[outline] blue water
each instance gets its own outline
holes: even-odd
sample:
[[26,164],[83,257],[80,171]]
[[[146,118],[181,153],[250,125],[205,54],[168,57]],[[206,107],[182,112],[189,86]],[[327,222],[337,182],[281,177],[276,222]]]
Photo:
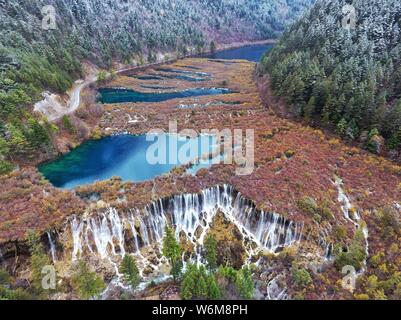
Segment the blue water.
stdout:
[[[216,144],[216,139],[212,136],[202,136],[192,139],[165,134],[151,136],[154,141],[147,141],[146,136],[120,135],[108,137],[98,140],[88,141],[72,151],[56,160],[39,166],[39,170],[55,187],[70,189],[75,187],[109,179],[115,176],[121,177],[125,181],[139,182],[149,180],[171,171],[174,167],[188,163],[201,156],[212,151]],[[201,168],[211,166],[211,159],[209,163],[204,163],[196,168]],[[149,157],[147,153],[161,159],[160,163]],[[156,150],[150,148],[156,144],[160,148]],[[177,148],[173,147],[177,143]]]
[[189,71],[185,70],[169,68],[157,68],[156,71],[165,72],[165,74],[151,74],[140,76],[132,76],[137,79],[142,80],[154,80],[173,79],[186,81],[191,82],[200,82],[205,81],[210,79],[210,74],[202,72]]
[[207,78],[201,77],[195,77],[183,74],[179,74],[173,75],[164,74],[160,76],[164,78],[164,79],[181,80],[191,82],[202,82],[208,80]]
[[157,71],[172,73],[189,75],[197,77],[210,77],[211,75],[207,73],[203,72],[199,72],[183,70],[179,69],[165,68],[158,68]]
[[193,66],[181,66],[188,69],[197,70],[201,70],[201,68]]
[[203,75],[187,72],[170,71],[166,70],[158,70],[161,71],[168,72],[174,74],[152,74],[144,76],[131,76],[139,80],[161,80],[165,79],[176,80],[181,80],[191,82],[200,82],[205,81],[211,79],[208,77]]
[[146,75],[142,76],[135,76],[133,77],[139,80],[162,80],[163,78],[159,76],[155,75]]
[[141,85],[139,86],[146,89],[161,90],[171,90],[176,88],[174,87],[158,86],[145,85]]
[[175,92],[157,93],[148,93],[140,92],[132,90],[125,89],[107,88],[98,89],[100,94],[99,101],[103,103],[111,103],[142,102],[161,102],[173,99],[180,98],[185,98],[202,96],[213,95],[228,94],[233,92],[229,89],[223,88],[198,88]]
[[265,53],[269,51],[273,48],[273,44],[265,44],[261,45],[254,45],[246,46],[238,48],[229,49],[211,54],[209,54],[205,57],[212,59],[232,60],[239,59],[246,60],[254,62],[260,62]]

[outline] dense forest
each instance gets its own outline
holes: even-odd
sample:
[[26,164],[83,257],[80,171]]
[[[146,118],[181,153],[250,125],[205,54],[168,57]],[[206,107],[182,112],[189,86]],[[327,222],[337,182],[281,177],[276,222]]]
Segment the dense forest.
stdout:
[[401,38],[400,34],[401,22],[401,2],[397,0],[373,0],[335,1],[319,0],[310,12],[288,30],[274,50],[264,58],[261,72],[270,74],[273,91],[276,95],[284,97],[291,112],[313,124],[321,124],[333,128],[343,137],[358,142],[372,152],[381,153],[387,151],[395,158],[400,157],[401,137]]
[[[34,151],[51,152],[52,147],[49,137],[57,128],[27,112],[26,107],[41,99],[40,93],[46,89],[54,92],[64,92],[71,86],[73,81],[82,75],[81,62],[86,60],[108,69],[113,60],[129,63],[141,64],[154,61],[158,52],[174,52],[178,55],[184,55],[190,50],[194,52],[201,52],[210,48],[210,44],[250,40],[257,40],[277,37],[299,14],[313,0],[282,0],[278,1],[258,0],[198,0],[194,1],[142,0],[138,1],[118,0],[50,0],[42,1],[20,0],[0,0],[0,174],[9,171],[14,158],[32,156]],[[42,29],[42,20],[50,13],[42,8],[51,4],[55,10],[55,29],[46,30]]]

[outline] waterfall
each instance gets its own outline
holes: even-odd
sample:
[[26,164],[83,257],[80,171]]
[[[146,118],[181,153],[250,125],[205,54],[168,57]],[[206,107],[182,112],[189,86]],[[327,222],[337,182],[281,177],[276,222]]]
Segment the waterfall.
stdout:
[[[83,228],[83,222],[79,221],[78,221],[77,217],[73,217],[71,221],[71,229],[73,242],[73,246],[72,259],[74,262],[77,258],[78,253],[82,252],[82,243],[81,236]],[[88,239],[86,238],[86,243],[89,243]]]
[[287,288],[286,287],[282,288],[279,282],[283,280],[285,284],[285,276],[282,274],[278,274],[280,275],[275,276],[272,280],[268,282],[266,290],[267,296],[267,300],[288,300]]
[[317,222],[315,222],[316,226],[316,227],[319,231],[318,243],[320,248],[323,249],[323,254],[318,248],[316,254],[318,256],[322,256],[326,262],[332,260],[333,258],[333,250],[334,246],[332,242],[328,241],[332,232],[332,228],[331,224],[327,225],[323,227]]
[[[236,225],[244,237],[253,241],[262,249],[272,252],[276,252],[280,248],[290,245],[301,240],[303,224],[290,221],[278,214],[257,210],[253,202],[245,198],[230,186],[224,185],[206,189],[198,194],[186,194],[176,195],[166,199],[161,199],[146,206],[143,210],[133,209],[127,213],[119,213],[116,209],[111,207],[101,212],[81,217],[74,216],[70,221],[73,244],[72,258],[75,259],[86,250],[107,259],[110,255],[123,257],[127,252],[140,254],[140,248],[162,243],[165,225],[171,225],[175,230],[177,238],[180,234],[184,234],[188,240],[195,245],[195,252],[200,252],[196,246],[202,245],[207,232],[214,218],[219,211],[223,213],[226,218]],[[127,231],[132,237],[126,236]]]
[[138,233],[135,227],[135,223],[134,216],[131,212],[129,216],[128,222],[130,226],[134,241],[134,246],[135,250],[134,253],[139,253],[140,246],[139,248],[139,246]]
[[[367,225],[362,225],[362,220],[360,214],[356,210],[352,210],[354,208],[351,202],[343,189],[343,182],[341,178],[337,177],[336,178],[334,183],[338,190],[338,201],[340,202],[341,206],[345,219],[349,221],[354,224],[357,229],[361,229],[364,236],[365,242],[365,251],[367,258],[369,255],[369,244],[368,239],[369,233]],[[364,273],[366,266],[366,261],[365,259],[364,264],[365,267],[361,269],[361,274]],[[352,213],[352,218],[350,214],[350,213]]]
[[55,263],[57,261],[56,250],[55,243],[52,238],[50,232],[46,232],[47,234],[48,239],[50,248],[50,251],[53,263]]
[[124,228],[123,221],[115,208],[110,208],[105,212],[103,212],[96,216],[81,219],[79,222],[77,217],[75,217],[71,220],[71,225],[73,244],[73,260],[77,259],[77,255],[83,251],[83,243],[85,243],[89,251],[93,252],[91,240],[92,239],[97,252],[101,258],[107,258],[109,255],[109,251],[111,251],[113,255],[119,255],[124,256],[126,251],[125,251]]
[[341,179],[337,177],[334,183],[338,190],[338,200],[341,206],[341,209],[343,213],[345,219],[353,224],[358,227],[358,223],[354,220],[359,220],[359,216],[357,213],[353,214],[353,218],[349,215],[353,213],[351,211],[353,207],[349,199],[345,193],[342,187],[343,183]]

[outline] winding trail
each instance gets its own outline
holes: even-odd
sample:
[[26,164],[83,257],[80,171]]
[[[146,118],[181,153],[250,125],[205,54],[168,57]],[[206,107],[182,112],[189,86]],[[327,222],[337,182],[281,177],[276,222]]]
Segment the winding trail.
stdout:
[[[34,110],[43,113],[51,123],[60,119],[65,115],[71,114],[75,112],[79,107],[81,102],[81,94],[83,90],[98,80],[97,76],[93,74],[90,74],[87,79],[83,80],[82,79],[75,81],[74,85],[70,90],[68,94],[70,98],[66,106],[61,103],[58,95],[49,93],[47,92],[43,93],[44,100],[37,102],[34,107]],[[138,66],[119,69],[114,73],[119,74],[126,72],[145,69],[150,67],[173,62],[178,59],[172,59],[165,61]],[[110,74],[106,75],[110,77]]]
[[[70,94],[70,101],[68,102],[68,106],[65,114],[72,114],[75,110],[79,108],[80,102],[81,93],[83,89],[94,83],[98,80],[98,77],[94,75],[90,75],[88,79],[84,80],[77,80]],[[118,74],[131,71],[144,69],[162,64],[169,63],[176,61],[176,59],[167,60],[162,62],[153,63],[140,66],[130,67],[125,68],[117,70],[115,73]],[[110,73],[106,74],[109,78]]]
[[[36,103],[33,110],[40,112],[45,115],[50,122],[54,122],[60,119],[65,115],[71,114],[75,112],[79,107],[81,102],[81,94],[83,90],[98,80],[97,75],[91,74],[84,80],[81,79],[76,81],[73,86],[68,93],[69,99],[65,106],[61,101],[61,96],[47,92],[43,92],[44,99]],[[145,69],[149,67],[159,65],[159,64],[172,62],[175,60],[166,61],[139,66],[124,68],[116,71],[116,74],[120,74],[129,71]]]
[[72,113],[79,107],[81,98],[80,100],[82,90],[91,84],[97,81],[97,77],[95,76],[89,80],[76,82],[78,85],[72,90],[70,99],[66,112],[67,114]]
[[[47,115],[49,121],[57,121],[65,115],[71,114],[75,112],[79,108],[81,101],[81,94],[83,90],[98,80],[98,77],[95,75],[91,75],[85,80],[77,80],[71,90],[69,94],[70,98],[68,102],[66,107],[62,108],[54,109],[55,113],[51,115]],[[116,71],[116,74],[118,74],[129,71],[134,70],[141,68],[146,68],[152,65],[151,64],[145,66],[126,68]],[[41,108],[36,106],[46,100],[46,99],[35,105],[35,109],[44,113],[44,114],[48,113],[43,110],[45,105]]]

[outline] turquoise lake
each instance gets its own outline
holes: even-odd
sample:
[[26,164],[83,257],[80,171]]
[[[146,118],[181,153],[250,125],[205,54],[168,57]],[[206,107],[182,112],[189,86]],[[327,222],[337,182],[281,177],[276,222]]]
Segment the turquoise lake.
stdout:
[[272,44],[263,44],[259,45],[253,45],[245,46],[237,48],[229,49],[206,55],[207,58],[212,59],[232,60],[237,59],[241,59],[250,61],[255,62],[260,62],[265,53],[271,50],[275,46]]
[[[178,165],[184,165],[205,154],[211,152],[216,145],[216,139],[212,136],[201,136],[197,138],[191,139],[174,135],[153,135],[153,141],[147,141],[146,135],[135,136],[131,135],[116,135],[97,140],[89,141],[56,160],[49,163],[42,164],[38,169],[55,187],[70,189],[75,187],[109,179],[116,175],[126,181],[139,182],[149,180],[168,172]],[[153,165],[147,153],[156,143],[161,146],[156,152],[150,153],[165,160]],[[195,173],[198,169],[210,166],[212,163],[210,159],[210,163],[207,162],[193,166],[187,173]]]
[[126,89],[110,88],[103,88],[99,90],[99,101],[106,104],[117,103],[126,103],[131,102],[135,103],[140,102],[161,102],[173,99],[180,98],[186,98],[204,96],[226,94],[232,93],[232,91],[228,89],[224,88],[197,88],[174,92],[156,93],[147,93],[131,90]]

